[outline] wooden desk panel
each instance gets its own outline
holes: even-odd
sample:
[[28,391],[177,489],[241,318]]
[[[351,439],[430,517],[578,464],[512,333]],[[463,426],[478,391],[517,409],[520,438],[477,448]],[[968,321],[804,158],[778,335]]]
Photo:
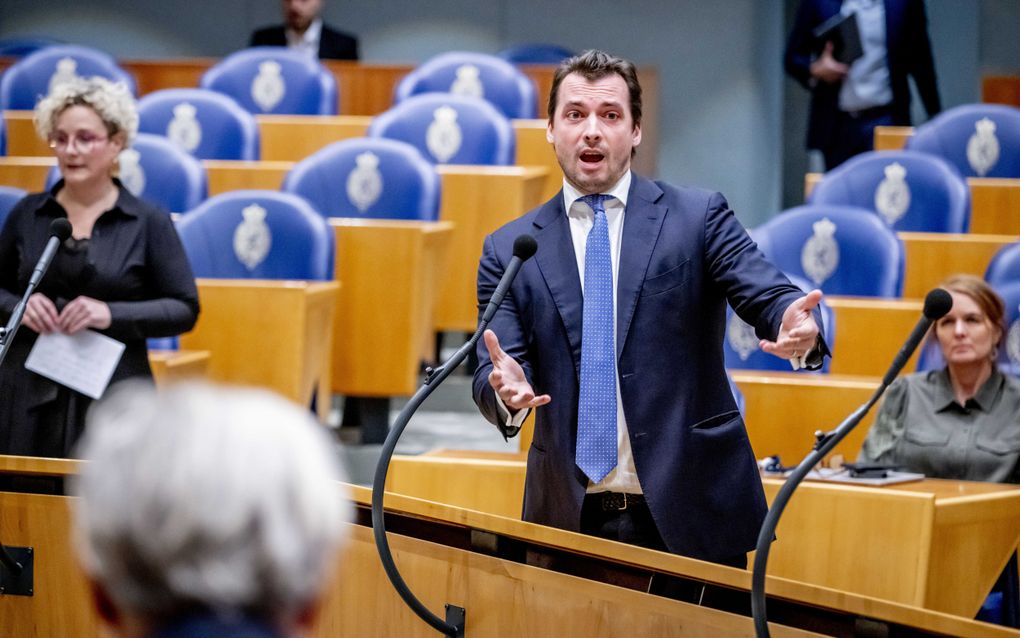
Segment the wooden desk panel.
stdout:
[[904,244],[905,253],[904,298],[924,298],[928,292],[952,274],[967,273],[982,277],[991,259],[998,250],[1017,241],[1017,235],[980,234],[974,232],[965,234],[898,232],[898,236]]
[[878,151],[891,150],[902,150],[905,146],[908,139],[913,135],[914,127],[906,126],[876,126],[874,132],[874,150]]
[[[860,297],[842,297],[828,296],[826,301],[835,313],[835,340],[831,370],[832,374],[883,376],[894,357],[920,318],[923,305],[922,300],[889,300]],[[916,366],[916,351],[903,369],[911,372]]]
[[338,284],[333,282],[198,279],[198,288],[202,311],[194,329],[180,337],[181,348],[210,351],[209,378],[218,381],[269,388],[303,406],[309,405],[316,391],[320,417],[324,419],[328,412],[331,383],[331,329]]
[[155,383],[160,386],[188,379],[206,377],[210,355],[205,351],[149,350],[148,356]]
[[32,111],[16,111],[6,110],[2,112],[6,128],[6,156],[43,157],[52,157],[53,153],[45,141],[38,137],[34,127]]
[[984,76],[982,79],[982,102],[989,103],[1003,104],[1016,107],[1020,107],[1020,76],[1013,75],[1011,76]]
[[474,332],[477,320],[477,301],[476,290],[477,270],[485,236],[505,223],[511,221],[541,203],[546,181],[546,169],[534,167],[437,166],[442,182],[441,220],[453,222],[454,230],[444,271],[448,274],[442,280],[436,316],[436,326],[439,330]]
[[334,142],[359,137],[364,137],[372,120],[372,116],[314,116],[258,115],[257,119],[259,124],[261,149],[260,156],[261,160],[297,162]]
[[439,280],[445,275],[441,268],[452,232],[452,225],[447,223],[333,218],[329,221],[335,232],[337,257],[335,276],[340,285],[337,295],[337,312],[333,327],[333,391],[339,394],[361,396],[400,396],[413,394],[417,387],[420,361],[434,358],[433,318]]
[[0,185],[15,187],[31,192],[39,192],[44,189],[47,174],[51,167],[57,163],[54,157],[0,157]]
[[201,161],[207,172],[209,193],[210,196],[237,190],[251,189],[280,190],[286,175],[293,166],[294,162],[267,161],[206,160]]
[[967,178],[970,188],[972,210],[970,232],[993,234],[1020,235],[1020,179],[984,178]]

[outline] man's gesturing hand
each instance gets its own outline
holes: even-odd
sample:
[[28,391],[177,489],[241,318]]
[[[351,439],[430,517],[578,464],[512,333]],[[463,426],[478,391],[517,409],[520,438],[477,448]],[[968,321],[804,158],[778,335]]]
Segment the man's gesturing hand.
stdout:
[[489,383],[508,409],[513,413],[523,409],[536,407],[549,403],[552,398],[548,395],[542,395],[536,396],[532,387],[526,378],[523,370],[519,363],[501,349],[498,339],[492,330],[486,330],[483,336],[493,368],[488,377]]

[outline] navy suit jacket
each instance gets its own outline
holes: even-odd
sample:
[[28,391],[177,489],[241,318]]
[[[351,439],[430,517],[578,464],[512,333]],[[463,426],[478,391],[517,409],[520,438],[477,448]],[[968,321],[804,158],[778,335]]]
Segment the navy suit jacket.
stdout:
[[[907,126],[911,124],[910,109],[911,95],[907,76],[913,77],[928,116],[935,116],[941,109],[930,41],[928,35],[924,0],[884,0],[886,29],[887,60],[892,98],[891,104],[893,125]],[[810,64],[825,45],[816,41],[812,33],[815,28],[840,11],[841,0],[802,0],[785,50],[784,65],[787,73],[812,92],[807,141],[807,148],[826,149],[832,142],[833,129],[838,108],[838,97],[840,86],[819,82],[812,87]]]
[[[318,59],[359,60],[357,38],[349,34],[335,30],[323,24],[320,37]],[[261,28],[254,32],[251,38],[250,46],[287,46],[286,31],[283,25]]]
[[[743,421],[728,386],[723,359],[726,300],[763,337],[775,340],[785,308],[802,295],[757,249],[720,194],[668,185],[634,176],[624,218],[617,290],[617,362],[623,404],[639,480],[661,536],[671,552],[704,559],[729,558],[753,548],[767,506]],[[511,257],[515,237],[530,233],[538,242],[537,254],[523,266],[491,324],[504,350],[520,362],[537,393],[551,395],[551,403],[536,410],[536,427],[528,457],[523,519],[577,532],[587,479],[575,463],[582,322],[582,290],[562,194],[496,231],[485,240],[478,276],[479,305],[485,307]],[[489,422],[501,423],[495,396],[486,378],[493,368],[483,343],[478,344],[479,365],[473,382],[474,399]]]

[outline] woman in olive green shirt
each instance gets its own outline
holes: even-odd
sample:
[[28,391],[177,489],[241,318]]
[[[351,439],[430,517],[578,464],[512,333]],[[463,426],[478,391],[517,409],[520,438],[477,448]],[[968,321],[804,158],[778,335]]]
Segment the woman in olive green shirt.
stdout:
[[935,324],[934,333],[947,365],[944,369],[913,374],[899,379],[891,385],[874,424],[868,433],[859,461],[895,465],[930,477],[1020,484],[1020,380],[1000,372],[996,364],[997,352],[1005,334],[1003,301],[982,279],[969,275],[956,275],[941,285],[952,294],[952,310]]

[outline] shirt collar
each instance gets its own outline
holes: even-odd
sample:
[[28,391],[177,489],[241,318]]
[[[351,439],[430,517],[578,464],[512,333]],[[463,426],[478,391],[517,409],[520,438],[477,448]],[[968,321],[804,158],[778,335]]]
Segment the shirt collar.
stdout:
[[[603,194],[610,196],[620,201],[623,207],[626,208],[627,202],[627,198],[632,180],[632,172],[628,170],[613,187]],[[586,195],[570,184],[564,177],[563,184],[563,198],[565,210],[568,214],[575,202]]]
[[[974,404],[983,412],[988,412],[992,407],[1004,379],[997,366],[993,365],[991,375],[968,402]],[[937,412],[943,411],[955,404],[957,405],[949,375],[948,367],[936,372],[934,407]]]
[[[118,196],[114,205],[110,210],[116,213],[120,213],[130,217],[138,217],[140,213],[140,201],[124,187],[118,178],[112,178],[118,189]],[[48,192],[48,197],[41,199],[35,212],[58,216],[65,216],[66,214],[56,199],[56,195],[64,187],[64,180],[60,179]],[[65,213],[62,215],[58,215],[57,211]]]
[[296,32],[288,28],[287,31],[287,37],[288,43],[299,42],[306,45],[310,45],[318,43],[320,39],[323,22],[321,18],[317,18],[311,22],[309,26],[302,35],[298,36]]

